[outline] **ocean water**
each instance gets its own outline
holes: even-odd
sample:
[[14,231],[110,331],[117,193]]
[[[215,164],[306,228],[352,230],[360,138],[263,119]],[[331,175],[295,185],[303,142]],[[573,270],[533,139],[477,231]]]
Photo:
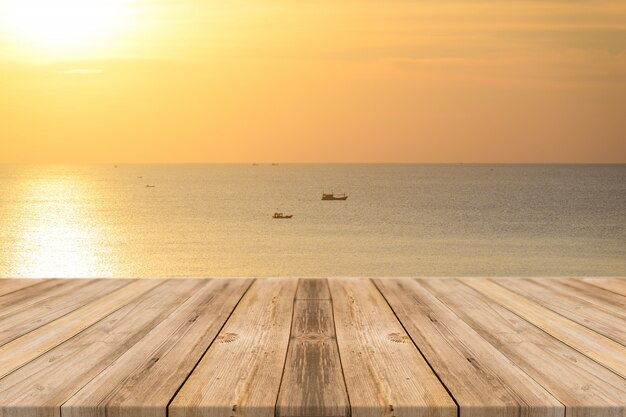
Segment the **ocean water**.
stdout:
[[[218,276],[620,276],[626,275],[626,165],[260,165],[141,165],[53,166],[0,165],[0,277],[191,277]],[[348,201],[321,201],[322,191],[347,192]],[[271,219],[276,210],[294,215],[290,220]]]

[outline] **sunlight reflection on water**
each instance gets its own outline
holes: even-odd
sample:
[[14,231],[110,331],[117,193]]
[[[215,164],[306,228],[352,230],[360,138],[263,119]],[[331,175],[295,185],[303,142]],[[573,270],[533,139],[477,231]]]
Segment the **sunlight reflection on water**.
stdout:
[[[195,277],[218,276],[509,276],[626,275],[626,166],[438,165],[281,165],[225,165],[16,166],[0,165],[0,277]],[[321,202],[321,192],[332,190],[350,195],[345,202]],[[275,210],[295,215],[289,220],[272,220]]]
[[23,211],[16,216],[20,223],[14,226],[18,232],[15,241],[16,246],[25,250],[11,252],[18,258],[12,261],[17,276],[38,277],[86,277],[93,276],[95,271],[99,271],[100,275],[107,274],[106,264],[100,263],[96,254],[101,248],[100,230],[96,225],[100,222],[97,211],[90,204],[91,184],[86,180],[66,175],[55,175],[47,177],[34,179],[21,183],[17,191],[18,199],[30,203],[21,207]]

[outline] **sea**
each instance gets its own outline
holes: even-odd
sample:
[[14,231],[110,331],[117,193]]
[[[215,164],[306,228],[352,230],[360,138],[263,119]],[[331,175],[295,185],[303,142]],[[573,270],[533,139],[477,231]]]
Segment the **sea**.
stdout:
[[[300,277],[601,276],[626,276],[626,165],[500,165],[450,164],[438,165],[304,164],[148,165],[0,165],[0,277]],[[346,201],[321,201],[322,192],[347,193]],[[293,215],[292,219],[273,219],[274,211]]]

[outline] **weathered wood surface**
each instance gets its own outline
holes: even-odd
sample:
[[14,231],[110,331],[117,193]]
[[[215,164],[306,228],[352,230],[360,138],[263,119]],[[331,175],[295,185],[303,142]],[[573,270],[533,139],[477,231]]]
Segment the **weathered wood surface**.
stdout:
[[425,288],[423,282],[412,280],[377,280],[376,284],[387,299],[412,338],[455,399],[460,408],[461,417],[486,417],[506,415],[564,416],[563,405],[495,347],[488,342],[466,323],[458,318],[453,311]]
[[[9,317],[22,310],[28,310],[31,306],[49,298],[50,295],[57,296],[60,294],[72,292],[77,287],[88,285],[91,281],[89,280],[73,280],[51,279],[39,283],[35,285],[29,285],[25,286],[19,290],[14,289],[19,288],[15,283],[22,282],[13,280],[14,284],[9,286],[10,291],[0,297],[0,315],[4,318]],[[3,281],[0,281],[0,288],[2,288]]]
[[13,292],[17,291],[22,289],[42,282],[44,280],[38,279],[0,279],[0,296]]
[[422,281],[425,287],[429,290],[482,337],[510,359],[532,378],[545,388],[565,406],[568,417],[603,416],[625,415],[626,381],[608,369],[554,338],[503,307],[493,302],[458,280],[439,280],[434,279]]
[[248,280],[218,280],[204,281],[196,280],[187,298],[166,318],[70,399],[62,405],[62,413],[64,417],[96,417],[100,416],[135,417],[166,416],[168,404],[212,342],[250,284]]
[[82,306],[130,283],[130,280],[75,280],[56,280],[51,282],[56,284],[51,287],[46,286],[47,282],[1,297],[0,314],[0,346],[56,319]]
[[331,295],[333,299],[337,337],[353,417],[388,416],[457,416],[456,406],[402,327],[382,296],[371,282],[351,279],[330,280]]
[[577,293],[552,280],[534,280],[502,279],[497,282],[504,287],[533,301],[563,316],[613,340],[623,345],[626,345],[626,311],[616,312],[606,307],[577,296]]
[[326,280],[300,280],[296,296],[288,351],[276,408],[276,417],[310,416],[325,417],[348,417],[351,413],[345,385],[334,326],[333,309]]
[[297,284],[297,280],[276,280],[257,280],[246,294],[218,337],[182,388],[169,407],[169,416],[174,417],[214,417],[237,416],[273,417],[289,341],[294,300]]
[[619,279],[615,278],[611,279],[612,278],[587,278],[582,280],[586,281],[585,282],[607,290],[626,297],[626,278]]
[[334,417],[503,416],[626,417],[626,354],[624,321],[626,317],[626,280],[622,279],[333,279],[197,280],[0,280],[0,417]]
[[622,317],[626,314],[626,296],[602,288],[581,280],[571,279],[552,279],[550,280],[543,280],[548,285],[559,285],[562,291],[567,291],[569,296],[583,299],[597,306],[610,310],[614,313]]
[[467,279],[465,283],[514,313],[520,316],[564,343],[572,347],[592,359],[602,364],[621,376],[626,378],[626,347],[582,325],[552,311],[531,300],[509,290],[493,281],[484,279]]
[[318,299],[323,300],[329,300],[331,299],[329,290],[327,280],[323,279],[303,279],[299,281],[299,282],[296,294],[296,299],[309,300],[314,300]]
[[58,319],[36,329],[7,343],[0,347],[0,378],[27,363],[86,329],[111,313],[125,305],[163,282],[155,280],[138,280],[118,290],[108,294]]
[[144,291],[140,296],[129,300],[120,308],[92,326],[19,368],[0,380],[0,416],[23,417],[60,417],[61,406],[77,392],[145,336],[156,326],[164,320],[184,302],[196,288],[197,283],[184,281],[182,282],[166,281],[157,286],[152,285],[151,291]]

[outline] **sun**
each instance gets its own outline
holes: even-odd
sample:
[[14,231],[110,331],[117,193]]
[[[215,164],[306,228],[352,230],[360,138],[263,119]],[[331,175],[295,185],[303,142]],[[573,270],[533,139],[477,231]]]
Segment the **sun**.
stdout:
[[111,47],[115,40],[119,40],[133,23],[130,0],[0,0],[0,22],[4,36],[9,38],[14,47],[25,49],[51,57],[70,58],[86,55],[93,55]]

